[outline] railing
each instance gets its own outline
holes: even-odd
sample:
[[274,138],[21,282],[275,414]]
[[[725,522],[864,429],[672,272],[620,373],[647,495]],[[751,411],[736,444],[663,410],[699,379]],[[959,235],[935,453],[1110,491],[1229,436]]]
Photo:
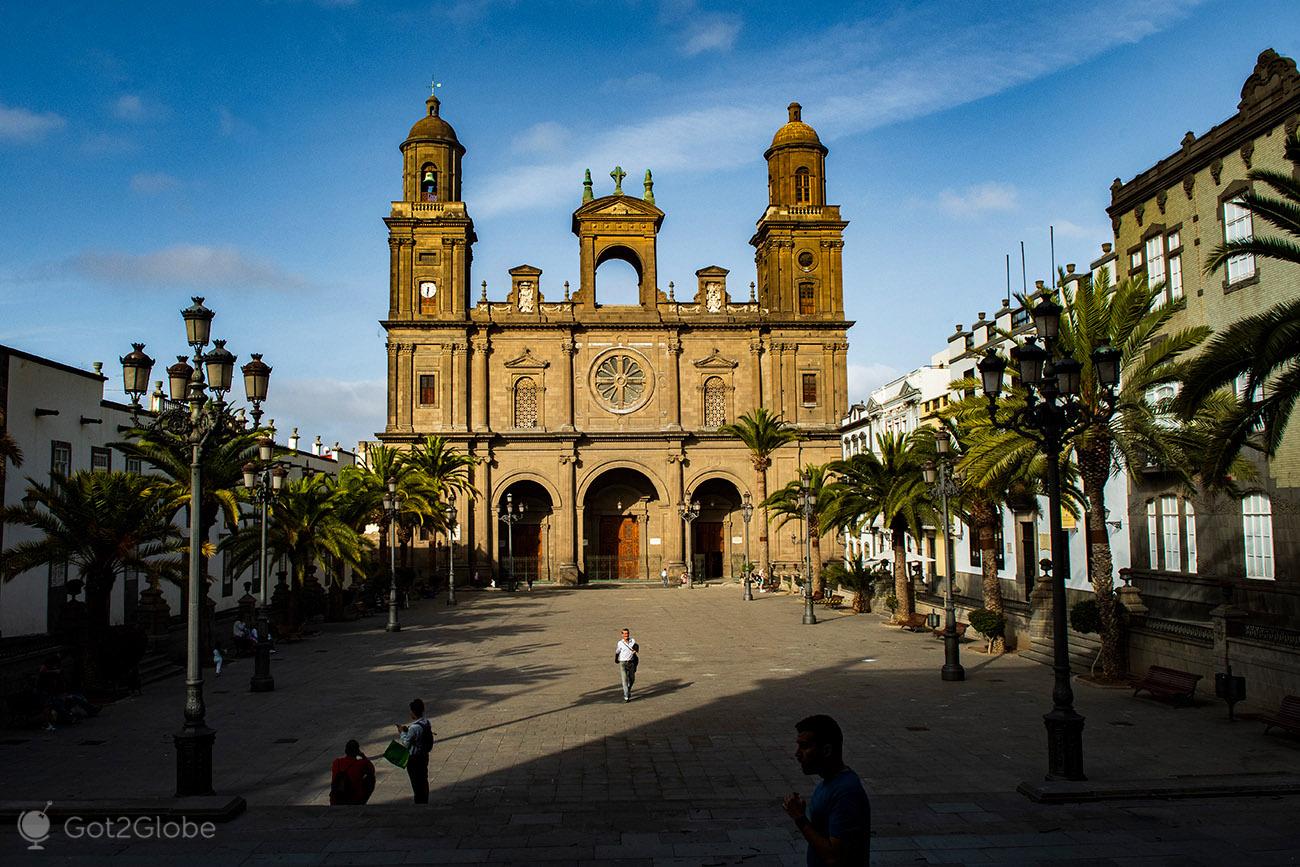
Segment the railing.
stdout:
[[[513,559],[513,571],[514,579],[518,582],[537,581],[539,574],[540,557],[516,555]],[[507,554],[500,562],[502,579],[507,579],[511,572],[511,560]]]
[[1300,648],[1300,631],[1280,627],[1252,624],[1246,624],[1243,629],[1242,638],[1294,648]]
[[1213,632],[1210,626],[1202,624],[1148,617],[1143,622],[1142,627],[1148,631],[1172,636],[1204,644],[1213,644]]

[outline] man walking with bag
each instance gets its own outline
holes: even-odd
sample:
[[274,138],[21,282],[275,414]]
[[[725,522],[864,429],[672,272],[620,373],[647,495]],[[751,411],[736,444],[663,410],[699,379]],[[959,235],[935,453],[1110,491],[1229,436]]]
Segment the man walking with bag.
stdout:
[[624,700],[626,702],[630,701],[632,688],[638,663],[638,656],[639,646],[636,641],[632,639],[629,629],[624,628],[621,633],[621,637],[616,646],[616,662],[619,667]]
[[412,723],[397,725],[401,742],[409,749],[409,756],[406,767],[416,804],[427,804],[429,799],[428,762],[433,743],[433,734],[430,721],[425,717],[425,707],[423,701],[417,698],[411,701],[409,707]]

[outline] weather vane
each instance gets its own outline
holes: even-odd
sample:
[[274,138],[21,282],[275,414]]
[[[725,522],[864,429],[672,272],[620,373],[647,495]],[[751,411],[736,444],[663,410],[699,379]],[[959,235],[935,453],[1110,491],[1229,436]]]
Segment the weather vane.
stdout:
[[436,89],[442,87],[442,83],[436,80],[436,77],[431,79],[431,95],[436,95]]

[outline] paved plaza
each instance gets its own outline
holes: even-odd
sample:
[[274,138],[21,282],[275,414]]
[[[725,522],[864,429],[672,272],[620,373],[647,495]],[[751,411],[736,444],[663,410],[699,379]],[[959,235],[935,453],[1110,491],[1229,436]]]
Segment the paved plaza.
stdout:
[[[271,864],[428,863],[802,864],[803,842],[779,808],[780,795],[813,788],[793,760],[794,721],[816,711],[836,716],[846,732],[846,761],[863,775],[873,796],[874,863],[1025,863],[1070,860],[1092,863],[1290,863],[1300,845],[1295,796],[1036,805],[1014,791],[1022,780],[1042,780],[1046,748],[1041,716],[1050,706],[1051,670],[1013,655],[989,659],[974,641],[963,644],[967,683],[941,683],[942,643],[887,627],[879,617],[826,611],[816,626],[802,626],[796,598],[764,594],[747,604],[732,585],[691,591],[645,586],[461,594],[459,607],[428,600],[405,612],[402,633],[384,633],[382,617],[331,626],[275,656],[276,692],[249,694],[250,660],[237,661],[218,679],[207,672],[208,720],[217,731],[215,787],[248,800],[248,813],[217,828],[215,839],[190,843],[51,841],[29,863],[91,863],[111,852],[137,863],[173,863],[182,851],[192,863]],[[183,682],[175,677],[107,708],[99,718],[52,733],[5,731],[0,753],[6,797],[34,801],[170,797],[175,777],[171,738],[181,719]],[[1087,719],[1085,768],[1092,781],[1300,772],[1300,740],[1263,735],[1257,721],[1229,722],[1220,703],[1178,709],[1120,691],[1078,686],[1075,703]],[[405,773],[378,760],[378,790],[365,808],[327,808],[328,766],[351,736],[372,756],[382,752],[412,696],[426,699],[438,738],[430,764],[431,806],[412,807]],[[623,704],[612,654],[619,628],[626,625],[643,646],[634,701]],[[7,864],[24,846],[10,826],[0,840]]]

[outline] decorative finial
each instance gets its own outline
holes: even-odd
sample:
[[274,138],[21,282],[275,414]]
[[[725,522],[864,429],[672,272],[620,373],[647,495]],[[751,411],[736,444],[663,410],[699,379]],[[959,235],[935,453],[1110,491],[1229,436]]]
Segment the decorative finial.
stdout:
[[789,122],[801,122],[801,105],[797,102],[791,102],[788,107],[789,118]]
[[645,173],[644,184],[644,201],[654,205],[655,201],[653,191],[653,182],[651,170],[647,169]]
[[481,284],[481,294],[480,303],[485,303],[488,301],[487,292],[487,283],[484,279]]
[[436,80],[436,77],[431,79],[431,96],[436,96],[436,90],[442,86],[442,83]]
[[585,169],[585,176],[583,186],[582,202],[584,203],[592,201],[594,197],[593,193],[590,169]]
[[751,303],[756,300],[755,289],[755,285],[754,281],[750,281],[749,286],[750,293],[749,299]]
[[571,297],[570,294],[570,286],[569,281],[565,280],[563,285],[564,291],[564,300],[569,301]]
[[675,289],[674,284],[671,280],[669,283],[669,301],[675,301]]
[[436,90],[443,85],[435,79],[431,79],[431,92],[430,96],[426,102],[428,109],[429,116],[434,117],[439,117],[439,112],[440,102],[436,95]]
[[611,178],[615,181],[614,195],[624,195],[621,185],[622,180],[627,174],[620,166],[616,166],[610,173]]

